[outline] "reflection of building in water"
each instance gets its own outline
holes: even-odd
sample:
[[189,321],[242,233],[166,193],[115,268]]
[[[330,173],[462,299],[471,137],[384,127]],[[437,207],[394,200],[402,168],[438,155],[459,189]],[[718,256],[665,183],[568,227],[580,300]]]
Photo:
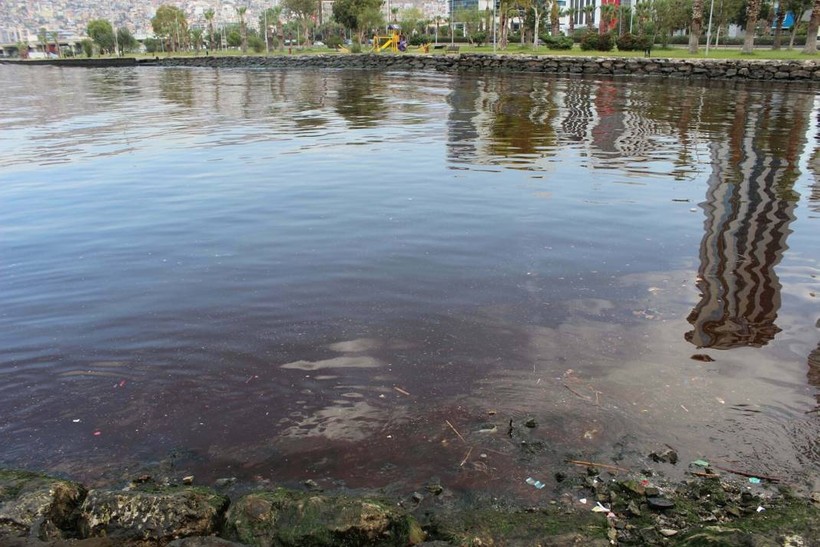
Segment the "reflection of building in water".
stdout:
[[[736,97],[736,114],[734,124],[726,140],[716,140],[711,144],[712,174],[708,181],[707,198],[703,205],[706,216],[704,237],[701,243],[698,286],[702,298],[687,318],[694,328],[685,338],[696,346],[723,349],[744,346],[762,346],[771,341],[779,330],[775,323],[780,305],[780,284],[774,269],[787,247],[786,241],[797,198],[792,189],[798,173],[796,167],[799,150],[805,143],[805,124],[800,115],[806,109],[794,108],[794,103],[806,99],[800,95],[792,96],[788,92],[772,93],[768,104],[756,105],[748,92],[739,92]],[[789,101],[793,110],[786,114]]]
[[808,355],[808,371],[807,375],[809,384],[817,388],[816,399],[818,404],[818,408],[820,408],[820,344]]

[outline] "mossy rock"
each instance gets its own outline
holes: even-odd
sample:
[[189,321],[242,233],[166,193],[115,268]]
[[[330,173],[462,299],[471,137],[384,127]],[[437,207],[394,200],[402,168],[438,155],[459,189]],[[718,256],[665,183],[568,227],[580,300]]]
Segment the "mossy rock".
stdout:
[[596,513],[569,511],[559,505],[537,509],[502,509],[490,507],[466,507],[456,511],[436,513],[426,528],[434,539],[444,540],[457,545],[565,545],[608,546],[606,517]]
[[206,488],[188,487],[184,488],[170,488],[160,491],[127,491],[90,490],[82,506],[78,526],[81,538],[106,537],[126,542],[142,541],[163,545],[179,538],[194,536],[206,536],[217,533],[221,527],[229,502],[228,498]]
[[81,485],[73,482],[25,471],[0,470],[0,536],[15,537],[27,536],[44,540],[53,540],[71,537],[76,523],[79,507],[86,495],[86,489]]
[[382,503],[372,500],[301,493],[280,489],[275,491],[254,493],[245,496],[233,504],[226,517],[226,535],[253,546],[307,546],[382,545],[412,545],[424,541],[424,533],[414,519]]

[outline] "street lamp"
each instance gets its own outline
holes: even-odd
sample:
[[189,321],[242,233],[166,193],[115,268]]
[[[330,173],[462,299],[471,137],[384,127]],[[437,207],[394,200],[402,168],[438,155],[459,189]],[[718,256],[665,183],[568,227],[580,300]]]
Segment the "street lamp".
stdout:
[[711,32],[713,12],[714,4],[714,0],[711,0],[709,18],[707,30],[707,37],[706,50],[705,55],[708,56],[710,43],[711,39]]
[[451,37],[451,48],[454,44],[454,0],[450,0],[450,15]]

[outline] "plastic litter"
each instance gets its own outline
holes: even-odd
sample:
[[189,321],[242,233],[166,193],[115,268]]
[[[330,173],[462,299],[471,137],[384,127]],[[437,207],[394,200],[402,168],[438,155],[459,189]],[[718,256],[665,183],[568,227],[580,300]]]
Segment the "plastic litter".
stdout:
[[546,485],[546,484],[542,482],[531,477],[529,477],[524,481],[528,484],[535,487],[537,489],[543,489]]
[[758,506],[756,510],[758,513],[761,512],[765,511],[765,508],[761,506]]
[[586,498],[582,498],[579,500],[581,504],[585,504],[587,503],[587,499]]
[[599,502],[596,503],[598,504],[594,507],[592,509],[593,512],[605,513],[609,513],[612,511],[604,506]]
[[759,484],[761,483],[761,479],[756,477],[750,477],[749,480],[750,483],[755,484]]
[[709,462],[701,459],[691,462],[691,464],[700,467],[707,467],[710,465]]

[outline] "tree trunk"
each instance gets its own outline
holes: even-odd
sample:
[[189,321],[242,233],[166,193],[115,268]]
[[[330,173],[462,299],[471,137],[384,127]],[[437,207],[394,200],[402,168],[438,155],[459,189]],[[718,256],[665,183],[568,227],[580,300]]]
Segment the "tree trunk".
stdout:
[[776,25],[772,49],[775,50],[779,50],[781,47],[782,27],[785,17],[785,11],[782,7],[778,9],[776,21]]
[[539,12],[537,6],[533,5],[534,13],[535,17],[534,21],[533,42],[533,47],[534,49],[538,47],[539,25],[540,21],[539,20]]
[[747,6],[747,15],[744,42],[742,53],[747,54],[752,54],[754,46],[755,31],[757,20],[757,16],[760,10],[760,0],[749,0]]
[[794,43],[799,25],[798,23],[799,19],[796,15],[795,19],[796,19],[792,27],[792,30],[789,43],[788,50],[792,50],[794,46]]
[[703,15],[703,0],[694,0],[693,5],[693,12],[690,30],[689,43],[689,54],[698,54],[699,40],[702,31]]
[[802,52],[805,54],[815,55],[817,52],[817,36],[818,28],[820,25],[820,0],[814,0],[814,3],[811,16],[808,27],[805,47]]

